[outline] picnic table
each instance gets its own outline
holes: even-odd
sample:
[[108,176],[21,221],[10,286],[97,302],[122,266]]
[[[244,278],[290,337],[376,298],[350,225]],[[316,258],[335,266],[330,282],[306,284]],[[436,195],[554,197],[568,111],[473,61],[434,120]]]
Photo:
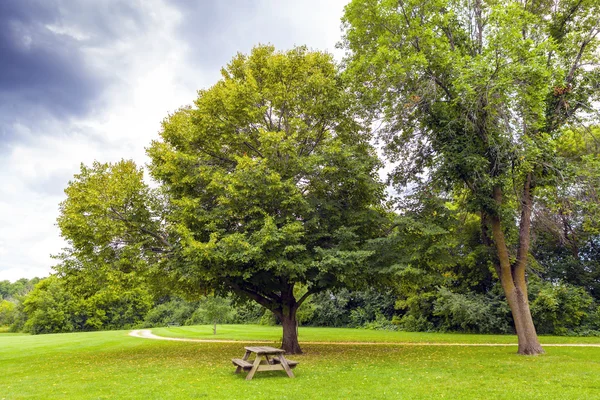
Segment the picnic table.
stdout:
[[[243,370],[248,372],[245,380],[251,380],[254,376],[256,372],[281,370],[286,372],[288,376],[293,379],[294,375],[291,369],[296,367],[298,362],[286,359],[284,355],[285,350],[280,349],[267,346],[250,346],[245,348],[246,352],[242,359],[232,358],[232,363],[237,367],[235,373],[239,373]],[[256,354],[254,361],[250,363],[249,358],[252,353]]]

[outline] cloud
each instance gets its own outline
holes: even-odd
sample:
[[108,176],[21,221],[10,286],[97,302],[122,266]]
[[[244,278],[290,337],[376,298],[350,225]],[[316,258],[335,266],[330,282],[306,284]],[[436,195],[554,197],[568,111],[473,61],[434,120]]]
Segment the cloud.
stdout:
[[119,77],[114,71],[102,70],[91,62],[90,54],[127,34],[144,28],[144,18],[142,13],[132,6],[132,2],[124,0],[108,0],[92,2],[49,0],[2,0],[0,4],[0,100],[0,143],[18,139],[15,129],[9,129],[13,123],[26,123],[53,118],[63,120],[73,117],[82,117],[106,105],[99,103],[102,93]]
[[[55,224],[59,202],[64,199],[64,188],[82,163],[116,161],[122,158],[134,159],[140,166],[147,162],[144,148],[157,138],[161,120],[177,108],[193,102],[197,90],[214,84],[220,77],[219,71],[238,51],[247,52],[257,43],[273,43],[279,50],[305,44],[312,48],[332,50],[339,37],[339,20],[345,0],[321,2],[316,0],[294,1],[258,0],[254,1],[130,0],[0,0],[0,144],[0,280],[47,275],[55,262],[49,254],[57,254],[65,244]],[[10,66],[3,62],[11,58]]]
[[[212,0],[197,1],[193,0],[170,0],[169,4],[174,6],[182,13],[182,19],[176,31],[180,41],[187,45],[186,61],[187,65],[214,77],[210,84],[220,77],[218,73],[221,67],[227,64],[237,52],[249,53],[252,47],[258,44],[274,44],[278,50],[285,50],[297,45],[306,45],[317,50],[326,50],[335,53],[335,45],[340,38],[340,20],[346,0],[306,0],[302,1],[260,0],[249,1],[241,0],[230,0],[226,1]],[[185,81],[186,84],[193,84],[193,81]],[[182,78],[193,78],[192,74]]]

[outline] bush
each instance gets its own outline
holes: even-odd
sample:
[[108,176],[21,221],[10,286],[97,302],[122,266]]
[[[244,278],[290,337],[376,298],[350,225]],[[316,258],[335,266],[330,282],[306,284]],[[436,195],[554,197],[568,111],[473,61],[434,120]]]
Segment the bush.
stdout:
[[23,310],[27,316],[27,320],[23,327],[24,331],[34,334],[68,332],[73,331],[75,327],[73,316],[76,312],[76,305],[72,297],[65,289],[61,281],[53,275],[39,282],[23,301]]
[[391,321],[386,318],[382,313],[378,313],[374,321],[368,322],[362,326],[366,329],[376,330],[397,331],[399,327]]
[[597,307],[592,296],[581,287],[563,283],[534,282],[531,286],[531,311],[538,334],[569,335],[598,330],[600,321]]
[[438,329],[444,331],[457,331],[477,333],[508,333],[512,331],[509,318],[510,312],[507,303],[498,296],[491,294],[485,295],[473,293],[465,294],[454,293],[444,287],[439,288],[437,297],[434,303],[434,309],[433,314],[441,319]]
[[198,305],[198,302],[188,302],[182,299],[176,298],[157,305],[148,311],[144,320],[143,325],[145,327],[149,327],[166,326],[170,324],[176,324],[183,325],[187,323],[192,316]]
[[410,314],[406,314],[401,317],[395,317],[392,321],[398,328],[400,330],[412,332],[427,332],[434,331],[434,324],[430,321],[424,316],[417,316]]
[[108,287],[95,293],[94,295],[86,299],[82,299],[81,304],[85,307],[87,318],[84,323],[85,328],[89,328],[97,330],[104,329],[119,329],[128,328],[140,323],[148,313],[152,305],[152,300],[150,294],[145,290],[140,288],[124,289],[117,289]]
[[394,314],[395,297],[389,293],[384,293],[374,289],[370,289],[361,291],[351,291],[347,289],[342,289],[337,291],[327,291],[314,295],[310,300],[310,311],[305,314],[310,317],[302,321],[305,325],[341,327],[346,326],[361,327],[368,323],[376,320],[379,313],[386,319],[391,319]]
[[231,316],[231,323],[246,324],[258,324],[261,319],[266,313],[266,309],[255,302],[243,302],[235,305],[233,312]]

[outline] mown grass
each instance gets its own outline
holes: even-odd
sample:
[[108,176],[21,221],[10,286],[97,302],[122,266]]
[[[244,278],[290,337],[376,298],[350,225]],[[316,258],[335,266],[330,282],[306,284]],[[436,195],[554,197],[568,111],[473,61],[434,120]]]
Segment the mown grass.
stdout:
[[[390,331],[381,331],[361,329],[308,327],[299,327],[299,340],[306,342],[385,342],[408,343],[478,343],[517,344],[517,339],[515,335],[488,335],[466,334],[434,333]],[[218,325],[217,330],[217,335],[212,334],[212,325],[201,325],[199,326],[186,326],[166,328],[155,328],[151,330],[156,335],[168,337],[234,340],[259,340],[280,341],[282,334],[281,327],[277,326],[247,325]],[[589,343],[600,344],[600,337],[576,337],[554,336],[540,336],[540,342],[545,343]]]
[[[243,345],[235,343],[172,342],[129,337],[125,331],[29,336],[0,336],[0,399],[302,399],[430,399],[439,398],[462,399],[589,399],[600,398],[600,348],[548,348],[544,356],[526,357],[515,355],[516,347],[496,347],[344,345],[303,345],[305,354],[291,357],[301,363],[295,370],[296,379],[289,379],[279,372],[259,373],[253,381],[245,381],[243,375],[235,375],[229,359],[243,355]],[[346,336],[333,330],[336,340],[354,341],[356,336]]]

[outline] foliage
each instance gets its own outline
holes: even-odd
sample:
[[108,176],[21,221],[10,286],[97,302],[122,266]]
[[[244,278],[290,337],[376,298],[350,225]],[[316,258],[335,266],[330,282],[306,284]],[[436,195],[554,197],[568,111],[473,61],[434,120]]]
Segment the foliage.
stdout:
[[6,300],[0,300],[0,326],[9,326],[13,324],[17,316],[16,304],[10,301]]
[[398,326],[392,322],[392,320],[387,319],[383,314],[377,313],[374,320],[363,324],[363,328],[374,330],[382,330],[393,331],[398,330]]
[[[365,241],[381,233],[383,188],[376,173],[380,164],[363,128],[348,112],[352,100],[339,80],[331,55],[310,51],[302,47],[285,52],[276,52],[272,46],[258,46],[248,55],[238,54],[222,71],[222,79],[209,89],[201,90],[193,107],[182,108],[164,121],[160,140],[154,141],[148,151],[151,174],[160,182],[169,202],[169,239],[175,243],[173,271],[190,292],[213,287],[219,292],[230,291],[255,301],[277,314],[286,331],[295,326],[295,311],[309,295],[326,289],[355,282],[367,273],[364,260],[371,254],[363,249]],[[299,285],[306,289],[299,298],[293,291]]]
[[440,324],[438,329],[442,331],[455,331],[479,333],[512,333],[510,315],[510,310],[506,302],[500,299],[498,295],[494,296],[477,294],[465,294],[453,293],[449,289],[441,287],[434,302],[433,316],[440,317]]
[[184,325],[191,317],[198,305],[197,302],[188,302],[182,299],[176,298],[156,305],[145,315],[143,326],[148,327],[166,326],[170,324]]
[[76,301],[64,288],[63,283],[57,278],[52,276],[39,282],[26,298],[23,302],[23,310],[27,316],[27,320],[24,326],[24,331],[34,334],[47,333],[69,332],[74,330],[75,328],[78,309]]
[[[94,162],[91,168],[81,164],[81,169],[65,190],[67,197],[60,205],[60,214],[57,220],[61,233],[68,245],[56,258],[61,261],[54,268],[75,296],[91,302],[116,303],[118,294],[123,291],[127,303],[138,302],[141,310],[125,310],[125,320],[132,321],[146,307],[141,304],[147,302],[147,293],[152,292],[157,298],[165,291],[164,274],[155,274],[162,258],[163,253],[168,250],[168,244],[162,231],[163,223],[161,216],[162,209],[159,196],[144,183],[142,171],[131,161],[122,160],[114,164]],[[116,321],[116,315],[107,317],[99,315],[97,320],[89,323],[96,327],[106,323],[110,325]]]
[[533,226],[534,238],[532,252],[538,264],[538,269],[543,278],[554,282],[560,281],[585,288],[596,300],[600,300],[600,231],[597,226],[600,219],[600,205],[598,194],[600,190],[600,148],[597,139],[600,129],[596,127],[590,130],[574,129],[563,131],[557,140],[557,150],[566,163],[562,177],[556,186],[547,188],[540,193],[539,201],[535,209],[535,217]]
[[79,299],[81,305],[85,310],[85,320],[83,329],[101,330],[102,329],[118,329],[129,328],[134,326],[144,319],[152,305],[152,297],[149,292],[142,287],[136,287],[128,289],[121,286],[113,286],[104,288],[96,292],[91,296],[87,298]]
[[561,283],[554,284],[546,282],[538,282],[532,285],[532,293],[536,297],[532,302],[532,313],[540,333],[560,335],[575,334],[582,332],[587,333],[600,330],[600,321],[598,313],[598,305],[594,300],[583,288]]
[[0,298],[7,300],[12,299],[16,297],[25,295],[33,289],[34,285],[38,283],[40,280],[39,278],[25,279],[27,278],[22,278],[13,283],[7,280],[0,281]]
[[[23,330],[30,333],[35,334],[107,329],[119,329],[132,327],[142,321],[152,304],[150,294],[142,288],[127,289],[120,286],[108,285],[97,291],[91,297],[83,297],[78,293],[70,290],[65,280],[53,275],[40,281],[30,293],[22,299],[22,306],[17,306],[17,312],[12,330]],[[19,308],[23,309],[20,315]]]
[[311,317],[303,321],[303,325],[338,327],[361,327],[369,324],[373,322],[379,317],[381,323],[382,318],[390,321],[394,313],[395,296],[388,292],[386,293],[372,288],[360,290],[350,290],[345,288],[335,291],[328,291],[315,295],[309,303],[313,309]]
[[214,296],[205,296],[200,302],[199,306],[192,315],[189,321],[190,324],[204,324],[208,323],[213,325],[213,334],[217,334],[217,323],[226,323],[231,321],[234,312],[228,299]]

